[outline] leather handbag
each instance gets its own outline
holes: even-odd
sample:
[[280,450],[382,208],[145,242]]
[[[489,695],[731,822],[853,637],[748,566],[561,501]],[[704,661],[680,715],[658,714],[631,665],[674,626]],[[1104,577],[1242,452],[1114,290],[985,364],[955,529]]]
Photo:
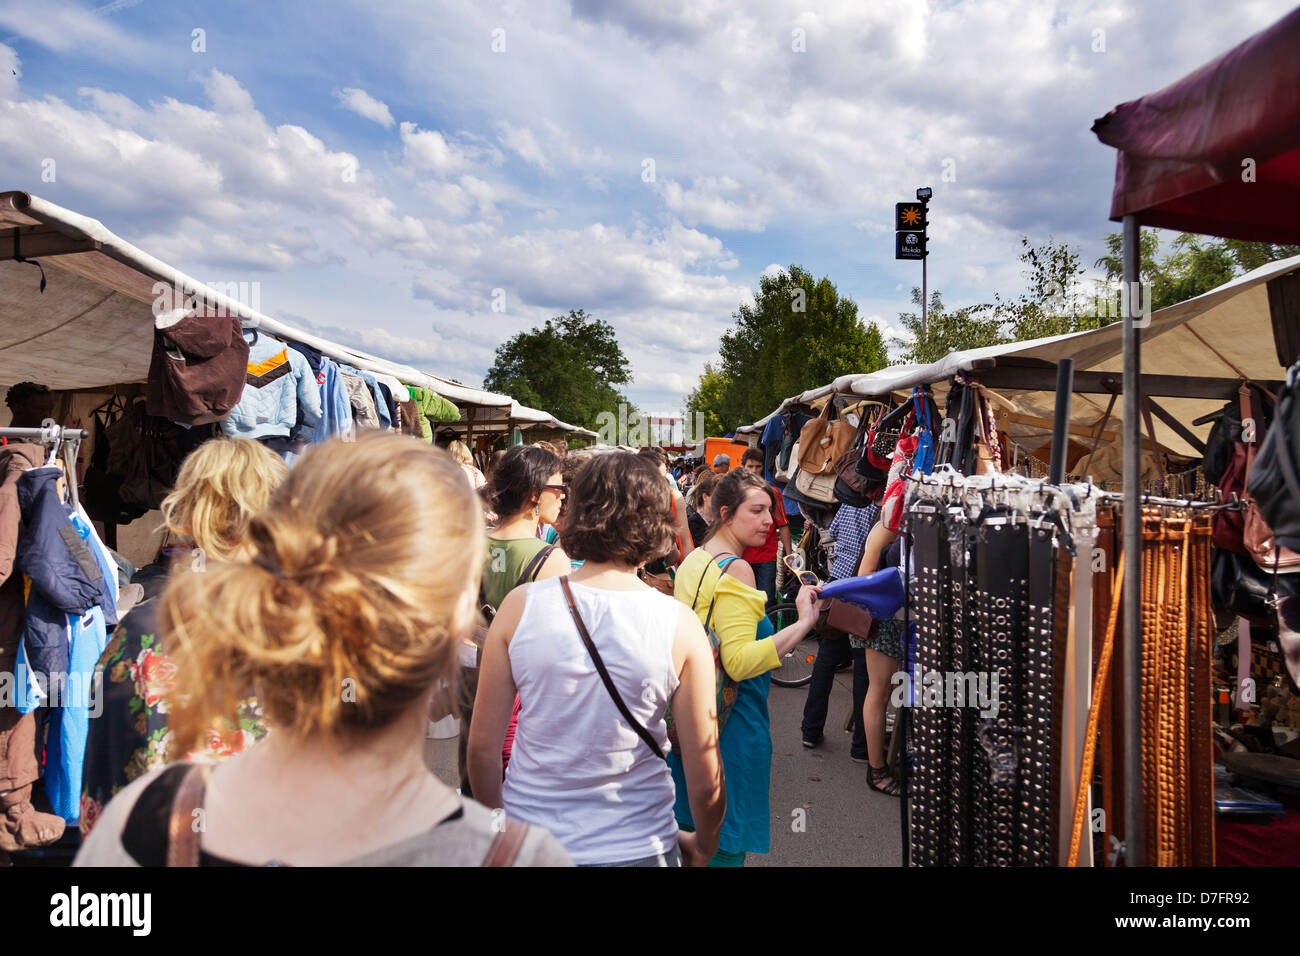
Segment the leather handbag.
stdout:
[[[1266,625],[1275,614],[1271,603],[1274,598],[1292,598],[1300,596],[1300,578],[1294,575],[1276,575],[1262,569],[1249,557],[1235,552],[1218,549],[1215,553],[1211,567],[1211,590],[1215,603],[1229,612],[1246,618],[1259,625]],[[1276,581],[1276,595],[1273,589]]]
[[674,580],[671,574],[667,573],[657,574],[648,571],[644,568],[639,568],[638,577],[646,584],[663,594],[673,598],[675,591]]
[[[792,445],[788,456],[778,456],[778,461],[774,471],[774,480],[779,483],[787,483],[791,480],[798,469],[799,443],[797,438]],[[780,463],[782,459],[787,463],[783,468]]]
[[1300,549],[1300,469],[1297,454],[1300,449],[1300,417],[1296,399],[1300,385],[1300,362],[1288,369],[1287,382],[1279,394],[1275,416],[1253,462],[1247,480],[1247,490],[1256,506],[1260,517],[1267,525],[1276,544]]
[[819,601],[816,630],[823,639],[843,639],[849,636],[864,638],[868,635],[873,621],[871,614],[863,608],[840,599],[824,598]]
[[865,415],[862,416],[849,447],[834,463],[834,470],[837,476],[833,489],[835,499],[852,507],[865,507],[870,500],[863,487],[863,479],[858,470],[858,464],[863,454],[863,442],[867,433]]
[[819,417],[806,423],[800,433],[798,463],[799,469],[813,476],[834,475],[834,463],[851,445],[854,435],[854,429],[848,422],[832,417],[834,401],[833,395],[827,401]]
[[837,504],[834,489],[837,476],[833,470],[826,474],[816,474],[805,471],[801,466],[794,476],[794,485],[799,492],[806,497],[823,504]]

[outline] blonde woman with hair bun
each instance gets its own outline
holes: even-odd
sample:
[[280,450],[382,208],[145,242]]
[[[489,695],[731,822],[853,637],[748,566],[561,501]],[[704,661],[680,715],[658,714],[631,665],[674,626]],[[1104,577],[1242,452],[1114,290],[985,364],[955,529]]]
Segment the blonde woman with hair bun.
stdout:
[[[267,505],[249,524],[250,560],[246,563],[209,563],[206,572],[171,581],[158,612],[176,656],[177,678],[169,703],[172,731],[182,752],[205,735],[209,713],[226,713],[253,687],[270,730],[265,741],[209,769],[174,763],[138,779],[113,799],[78,855],[76,865],[568,865],[568,856],[542,828],[523,828],[458,795],[427,770],[422,751],[431,699],[442,682],[451,680],[460,636],[473,620],[485,538],[480,509],[457,464],[446,454],[407,436],[371,432],[348,445],[336,439],[309,448]],[[189,822],[200,809],[205,826],[191,837]]]
[[[83,837],[91,831],[108,799],[138,777],[188,752],[172,748],[167,698],[176,685],[177,665],[158,622],[159,600],[150,593],[158,577],[189,582],[211,562],[247,560],[252,551],[248,528],[254,514],[264,508],[290,471],[282,459],[259,442],[244,438],[218,438],[200,445],[183,461],[174,487],[160,506],[174,564],[169,568],[144,568],[137,578],[148,581],[145,601],[136,605],[118,624],[95,669],[101,681],[101,713],[89,723],[81,787],[80,829]],[[255,703],[246,696],[229,710],[212,713],[192,756],[216,760],[233,755],[266,734]]]

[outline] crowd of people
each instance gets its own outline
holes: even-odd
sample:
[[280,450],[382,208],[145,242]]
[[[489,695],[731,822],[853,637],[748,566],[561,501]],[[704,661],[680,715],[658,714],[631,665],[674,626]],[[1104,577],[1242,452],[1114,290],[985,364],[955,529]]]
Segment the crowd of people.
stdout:
[[[170,546],[147,595],[119,624],[100,661],[107,689],[103,716],[93,724],[84,767],[79,865],[418,865],[743,866],[748,854],[769,852],[772,738],[767,699],[771,672],[818,624],[819,587],[799,585],[794,623],[775,631],[767,613],[776,598],[776,555],[790,535],[780,491],[762,478],[762,453],[685,470],[658,448],[591,455],[540,442],[497,452],[482,472],[458,441],[445,451],[402,436],[379,433],[312,446],[291,469],[259,443],[234,437],[209,441],[187,459],[163,510]],[[802,726],[805,747],[821,742],[831,675],[850,658],[856,667],[853,758],[868,763],[872,788],[898,793],[884,766],[884,705],[898,634],[882,628],[879,636],[822,642]],[[831,531],[841,543],[831,575],[848,576],[890,561],[872,509],[842,509]],[[429,773],[422,748],[428,721],[450,713],[460,717],[458,790]],[[195,839],[184,824],[201,809],[205,825]]]

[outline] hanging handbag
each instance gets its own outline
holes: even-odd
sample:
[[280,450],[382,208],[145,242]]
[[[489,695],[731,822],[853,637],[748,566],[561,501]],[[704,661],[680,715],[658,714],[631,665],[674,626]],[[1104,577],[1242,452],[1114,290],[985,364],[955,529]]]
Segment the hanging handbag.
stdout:
[[833,488],[833,494],[836,500],[852,507],[865,507],[871,500],[864,490],[862,477],[858,471],[858,464],[863,455],[863,445],[867,432],[867,418],[863,413],[849,448],[834,463],[836,478]]
[[1267,525],[1277,545],[1300,549],[1300,469],[1297,454],[1300,449],[1300,416],[1296,401],[1297,391],[1300,386],[1300,362],[1288,369],[1286,384],[1279,394],[1274,418],[1254,460],[1247,481],[1247,490],[1259,511],[1259,516]]
[[793,482],[798,492],[807,498],[823,504],[838,504],[834,492],[837,476],[834,471],[824,474],[816,474],[806,471],[801,467],[796,473]]
[[[711,622],[717,597],[717,587],[725,573],[726,566],[739,558],[733,555],[720,565],[713,558],[709,565],[719,569],[719,576],[716,581],[704,625],[712,650],[715,674],[715,699],[719,738],[736,700],[737,684],[726,672],[720,656],[720,638]],[[671,704],[666,712],[667,736],[675,750],[679,745]],[[701,572],[701,576],[691,607],[694,612],[708,567]]]
[[854,429],[849,423],[832,416],[834,401],[834,395],[827,399],[820,416],[806,423],[800,433],[798,463],[799,469],[813,476],[834,475],[834,463],[848,448],[853,441]]
[[[788,450],[790,454],[784,454],[778,460],[778,464],[774,471],[774,481],[781,483],[787,483],[791,480],[798,469],[799,443],[796,438]],[[780,465],[783,460],[785,465]]]

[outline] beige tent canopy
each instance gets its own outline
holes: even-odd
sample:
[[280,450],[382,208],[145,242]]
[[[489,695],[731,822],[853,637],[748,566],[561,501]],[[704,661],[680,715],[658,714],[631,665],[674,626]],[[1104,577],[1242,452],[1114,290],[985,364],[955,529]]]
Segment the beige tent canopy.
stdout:
[[[0,192],[0,384],[32,379],[57,390],[90,389],[146,380],[153,345],[155,308],[161,298],[172,305],[194,295],[206,305],[240,317],[243,325],[308,345],[339,361],[437,392],[461,408],[461,428],[473,423],[476,432],[542,425],[562,431],[585,432],[542,411],[520,405],[508,396],[460,385],[426,372],[329,341],[265,315],[251,307],[238,289],[219,289],[196,280],[117,237],[99,222],[24,192]],[[43,270],[47,288],[40,290]]]
[[[1287,371],[1275,348],[1274,325],[1287,329],[1300,323],[1288,304],[1300,301],[1300,256],[1268,264],[1204,294],[1150,314],[1148,325],[1141,330],[1143,394],[1151,399],[1155,442],[1172,454],[1196,459],[1212,425],[1190,423],[1235,398],[1243,377],[1276,392]],[[1096,330],[952,353],[931,365],[890,367],[873,373],[844,376],[827,385],[787,399],[774,414],[792,405],[814,405],[830,394],[901,395],[915,385],[932,384],[941,403],[946,383],[954,374],[973,372],[982,385],[1007,401],[997,407],[1001,427],[1024,448],[1036,447],[1050,439],[1057,362],[1067,357],[1075,360],[1074,394],[1071,406],[1071,436],[1090,449],[1111,405],[1091,471],[1100,481],[1118,477],[1122,402],[1110,402],[1122,389],[1121,322]],[[760,433],[771,416],[738,429],[737,433]]]

